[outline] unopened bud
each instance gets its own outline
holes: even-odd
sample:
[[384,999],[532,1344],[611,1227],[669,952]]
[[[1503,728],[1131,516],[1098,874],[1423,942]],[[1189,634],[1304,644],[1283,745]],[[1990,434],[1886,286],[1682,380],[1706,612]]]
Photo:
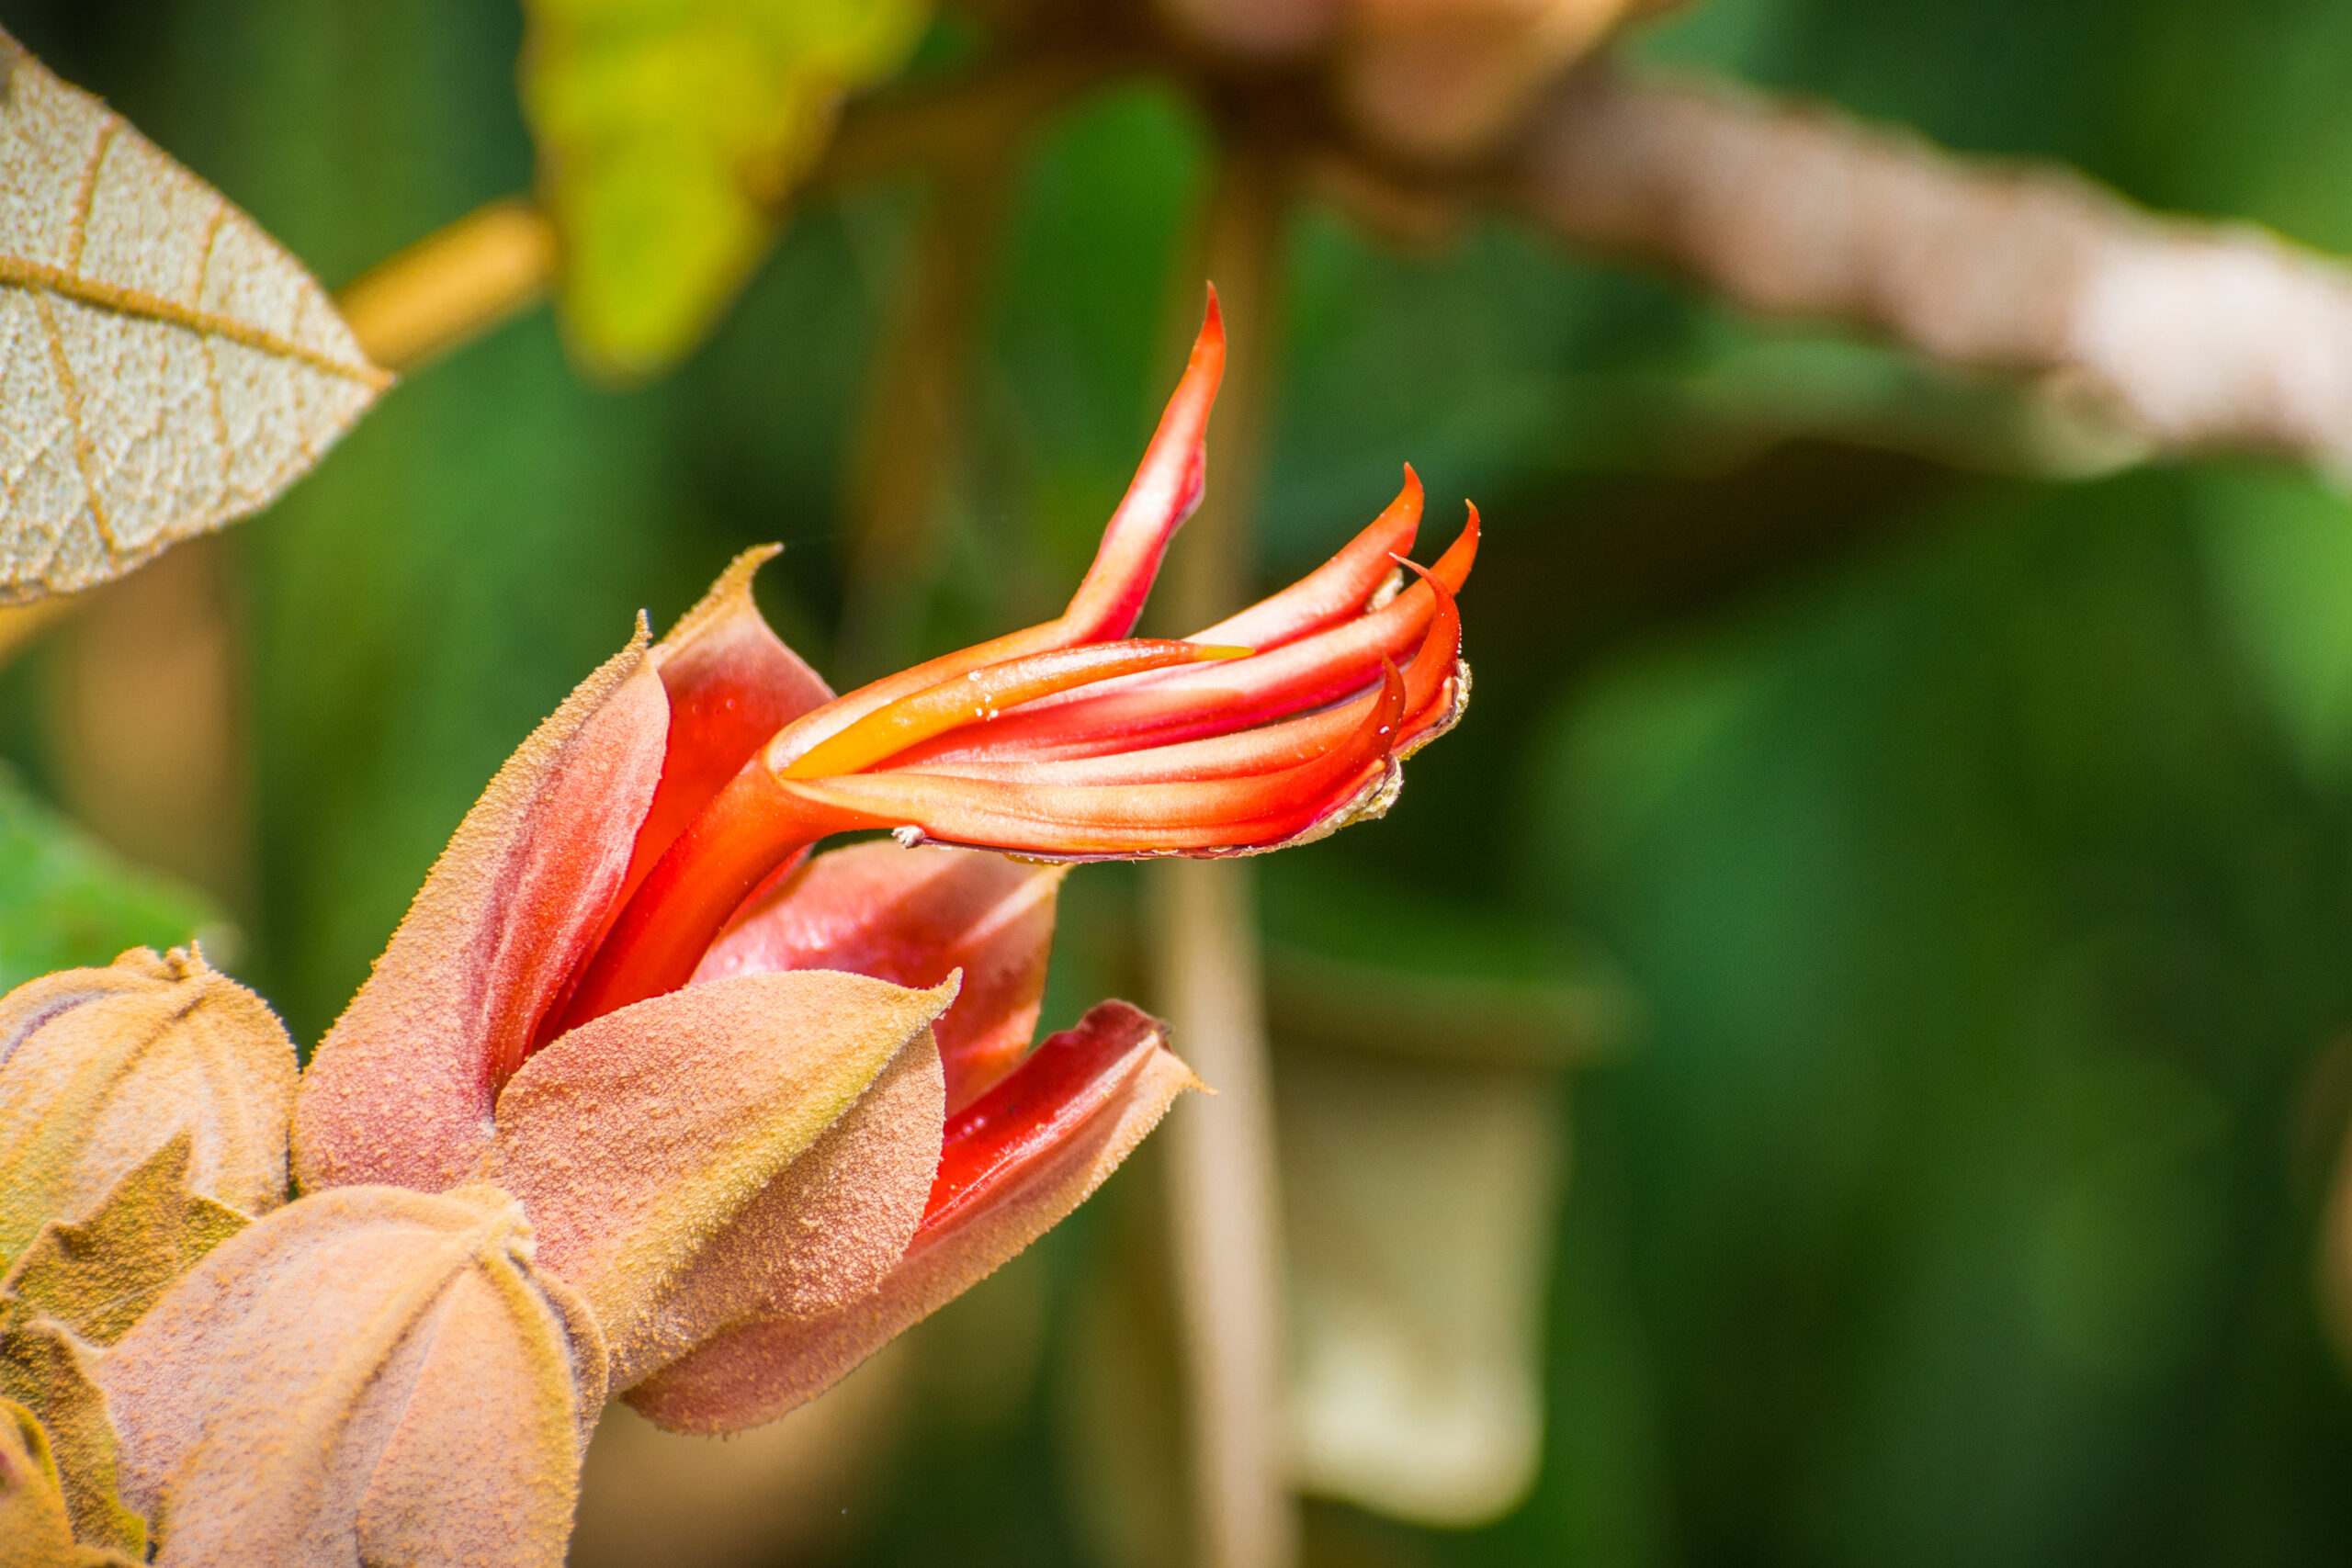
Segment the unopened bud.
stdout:
[[90,1213],[122,1179],[183,1132],[189,1139],[188,1189],[247,1214],[260,1214],[284,1201],[287,1131],[297,1072],[293,1044],[277,1018],[257,996],[213,969],[192,949],[135,949],[106,967],[63,971],[29,981],[0,999],[0,1261],[20,1253],[48,1220],[76,1221]]
[[602,1331],[576,1295],[535,1267],[533,1236],[520,1203],[499,1188],[477,1184],[437,1195],[384,1187],[337,1188],[288,1204],[220,1245],[173,1286],[100,1360],[96,1372],[117,1431],[123,1501],[153,1521],[161,1561],[191,1564],[321,1562],[500,1563],[523,1568],[560,1568],[572,1517],[584,1432],[606,1393]]

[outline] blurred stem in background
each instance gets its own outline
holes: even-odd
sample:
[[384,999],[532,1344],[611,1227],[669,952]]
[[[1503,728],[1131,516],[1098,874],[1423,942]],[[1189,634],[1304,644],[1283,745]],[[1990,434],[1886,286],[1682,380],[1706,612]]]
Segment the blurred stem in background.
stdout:
[[[125,856],[192,884],[243,922],[254,917],[256,889],[245,732],[243,653],[220,537],[210,536],[177,548],[139,572],[71,601],[74,613],[53,633],[47,668],[49,749],[62,801],[74,817]],[[209,932],[216,963],[235,964],[238,939],[226,928]]]
[[[1172,1115],[1168,1128],[1170,1221],[1186,1388],[1196,1561],[1206,1568],[1284,1568],[1296,1555],[1296,1525],[1288,1491],[1282,1373],[1281,1250],[1272,1100],[1250,860],[1172,861],[1148,867],[1153,993],[1172,1033],[1216,1097]],[[1210,481],[1200,508],[1172,547],[1154,609],[1173,636],[1216,622],[1245,604],[1254,575],[1253,527],[1281,335],[1279,298],[1287,180],[1279,153],[1231,138],[1223,144],[1198,248],[1225,310],[1229,354],[1207,455]]]
[[553,227],[536,206],[523,197],[494,199],[371,268],[338,292],[337,305],[364,349],[376,363],[397,371],[413,371],[495,326],[544,298],[554,278],[558,258]]
[[937,516],[965,460],[976,327],[992,279],[992,265],[1024,127],[1001,116],[978,116],[967,135],[942,150],[926,173],[925,210],[916,231],[909,277],[899,291],[853,460],[847,503],[851,522],[843,611],[837,640],[837,677],[844,686],[914,662],[920,635],[919,615],[933,588],[938,559]]

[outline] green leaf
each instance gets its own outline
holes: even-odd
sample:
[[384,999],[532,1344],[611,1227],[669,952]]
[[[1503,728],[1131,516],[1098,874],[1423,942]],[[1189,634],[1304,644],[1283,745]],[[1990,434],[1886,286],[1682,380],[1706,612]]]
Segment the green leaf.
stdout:
[[558,301],[575,354],[593,372],[619,380],[663,371],[696,344],[747,280],[775,236],[785,199],[822,151],[842,96],[895,72],[917,41],[928,7],[924,0],[528,0],[531,31],[523,63],[523,103],[539,150],[541,195],[561,235],[564,263]]
[[251,1223],[241,1212],[191,1190],[187,1182],[193,1139],[183,1130],[138,1168],[124,1176],[89,1219],[79,1223],[49,1222],[15,1262],[0,1291],[100,1345],[113,1344],[172,1282],[217,1246]]
[[2352,768],[2352,618],[2345,613],[2352,595],[2352,505],[2327,481],[2281,469],[2235,467],[2206,470],[2194,477],[2203,552],[2220,623],[2299,764],[2321,782],[2341,781]]
[[105,964],[129,947],[151,946],[163,950],[186,943],[193,933],[220,925],[220,918],[198,895],[120,862],[63,818],[29,797],[4,771],[0,771],[0,990],[6,990],[46,972]]

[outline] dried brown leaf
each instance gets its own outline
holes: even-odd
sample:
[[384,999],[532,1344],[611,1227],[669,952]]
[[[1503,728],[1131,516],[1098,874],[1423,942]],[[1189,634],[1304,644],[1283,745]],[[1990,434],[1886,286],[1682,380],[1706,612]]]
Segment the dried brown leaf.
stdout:
[[365,357],[321,288],[295,260],[225,198],[178,165],[96,98],[63,83],[0,32],[0,604],[88,588],[130,570],[173,543],[255,511],[305,472],[390,380]]
[[296,1077],[293,1043],[273,1013],[254,993],[214,970],[194,951],[134,949],[106,968],[62,971],[29,982],[0,999],[0,1258],[14,1258],[51,1219],[74,1220],[88,1215],[119,1181],[182,1132],[191,1140],[187,1187],[243,1213],[259,1214],[284,1201],[287,1131]]

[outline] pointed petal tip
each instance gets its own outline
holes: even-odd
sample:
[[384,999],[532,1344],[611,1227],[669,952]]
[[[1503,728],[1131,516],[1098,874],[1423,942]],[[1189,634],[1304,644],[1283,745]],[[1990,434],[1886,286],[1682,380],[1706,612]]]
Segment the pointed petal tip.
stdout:
[[691,640],[696,634],[750,598],[752,582],[762,567],[783,553],[782,544],[771,542],[749,547],[735,556],[701,598],[675,622],[661,642],[663,650],[673,650]]

